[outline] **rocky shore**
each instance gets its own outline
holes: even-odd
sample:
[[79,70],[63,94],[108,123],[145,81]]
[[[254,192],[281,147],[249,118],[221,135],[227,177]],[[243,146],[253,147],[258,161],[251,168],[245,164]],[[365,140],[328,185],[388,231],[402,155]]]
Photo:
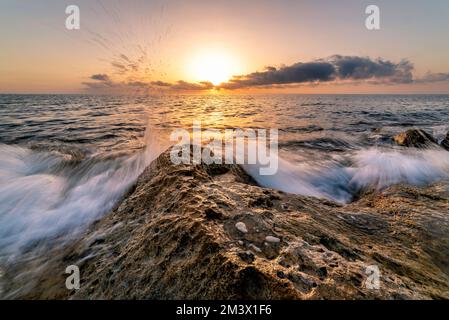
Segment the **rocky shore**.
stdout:
[[[51,251],[51,259],[46,262],[28,290],[19,294],[19,298],[46,299],[311,299],[449,299],[449,184],[444,182],[421,188],[404,185],[396,185],[382,191],[369,193],[351,204],[343,205],[326,200],[289,194],[258,186],[238,165],[175,165],[170,162],[169,152],[165,152],[154,161],[139,178],[134,188],[114,210],[95,223],[77,240],[61,249]],[[76,264],[81,270],[81,289],[69,291],[65,287],[65,267]],[[379,270],[379,288],[374,288],[367,283],[373,266]],[[16,278],[14,286],[19,286]]]

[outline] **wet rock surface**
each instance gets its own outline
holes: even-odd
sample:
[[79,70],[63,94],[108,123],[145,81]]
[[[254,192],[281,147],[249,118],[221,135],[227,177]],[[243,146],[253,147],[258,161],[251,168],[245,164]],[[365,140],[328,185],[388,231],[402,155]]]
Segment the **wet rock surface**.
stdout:
[[398,145],[403,146],[409,147],[424,148],[438,145],[437,144],[437,141],[432,135],[421,129],[410,129],[397,135],[393,139]]
[[445,138],[442,140],[441,145],[443,148],[449,151],[449,132],[448,132]]
[[[344,299],[449,299],[449,184],[442,183],[423,188],[396,185],[381,192],[367,194],[358,201],[345,206],[322,199],[293,195],[257,186],[239,166],[173,165],[167,151],[154,161],[140,177],[135,187],[115,209],[98,221],[80,238],[64,248],[51,251],[29,290],[15,294],[19,298],[98,299]],[[65,270],[68,265],[78,265],[81,273],[81,287],[78,291],[65,289]],[[377,266],[380,273],[378,290],[369,285],[369,266]],[[13,293],[20,281],[16,279],[5,288]]]

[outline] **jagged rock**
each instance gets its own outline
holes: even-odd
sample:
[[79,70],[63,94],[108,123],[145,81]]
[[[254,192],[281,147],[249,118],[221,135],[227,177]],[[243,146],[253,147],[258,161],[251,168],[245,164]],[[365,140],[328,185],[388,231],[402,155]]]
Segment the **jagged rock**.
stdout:
[[441,146],[445,149],[449,151],[449,132],[448,132],[445,138],[441,143]]
[[408,147],[425,148],[433,145],[437,145],[437,141],[433,136],[421,129],[410,129],[397,135],[392,139],[399,145]]
[[[449,189],[446,183],[424,188],[397,185],[378,193],[372,193],[353,203],[343,206],[325,200],[288,194],[250,184],[244,172],[237,166],[223,170],[208,170],[206,165],[174,165],[170,162],[169,153],[165,152],[154,161],[139,178],[135,187],[117,208],[97,222],[77,240],[63,248],[51,251],[46,257],[53,257],[39,265],[40,275],[34,277],[27,291],[16,294],[16,298],[107,299],[394,299],[449,299]],[[81,289],[71,292],[65,288],[65,268],[69,265],[78,265],[81,273]],[[366,285],[372,265],[380,270],[380,289],[374,289]],[[271,198],[270,207],[253,205],[258,199]],[[13,293],[21,283],[17,281],[4,287]],[[248,233],[241,233],[235,226],[239,221],[245,224]],[[207,211],[220,212],[220,219],[211,219]],[[267,236],[283,240],[277,243],[266,243]],[[102,241],[95,241],[99,233]]]

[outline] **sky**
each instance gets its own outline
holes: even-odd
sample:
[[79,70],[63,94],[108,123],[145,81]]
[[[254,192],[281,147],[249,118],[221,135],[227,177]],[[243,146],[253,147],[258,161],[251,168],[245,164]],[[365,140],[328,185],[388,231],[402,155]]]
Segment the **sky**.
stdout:
[[[36,0],[30,1],[0,0],[0,93],[95,93],[144,92],[279,93],[449,93],[449,42],[446,37],[449,27],[449,0],[422,1],[412,0],[351,0],[269,1],[259,0],[233,1],[167,0],[163,1],[137,0],[122,1],[114,0]],[[368,30],[365,25],[366,16],[365,10],[368,5],[377,5],[380,10],[380,30]],[[67,30],[65,22],[68,16],[65,12],[67,5],[77,5],[80,10],[80,30]]]

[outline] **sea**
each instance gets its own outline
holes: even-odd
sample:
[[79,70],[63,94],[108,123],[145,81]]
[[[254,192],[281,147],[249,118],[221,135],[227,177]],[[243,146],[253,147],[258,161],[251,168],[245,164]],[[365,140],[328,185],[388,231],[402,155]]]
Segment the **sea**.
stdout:
[[344,204],[349,203],[364,189],[382,189],[394,184],[425,185],[449,178],[449,153],[441,148],[416,149],[397,146],[392,139],[394,135],[411,128],[421,128],[441,141],[449,131],[449,95],[227,95],[223,94],[191,95],[120,96],[104,95],[8,95],[0,95],[0,264],[9,263],[46,242],[70,239],[112,209],[132,186],[149,163],[172,144],[168,136],[175,130],[181,128],[191,130],[194,121],[201,121],[202,129],[278,129],[279,167],[275,175],[261,176],[253,165],[245,168],[260,185],[290,193],[324,198]]

